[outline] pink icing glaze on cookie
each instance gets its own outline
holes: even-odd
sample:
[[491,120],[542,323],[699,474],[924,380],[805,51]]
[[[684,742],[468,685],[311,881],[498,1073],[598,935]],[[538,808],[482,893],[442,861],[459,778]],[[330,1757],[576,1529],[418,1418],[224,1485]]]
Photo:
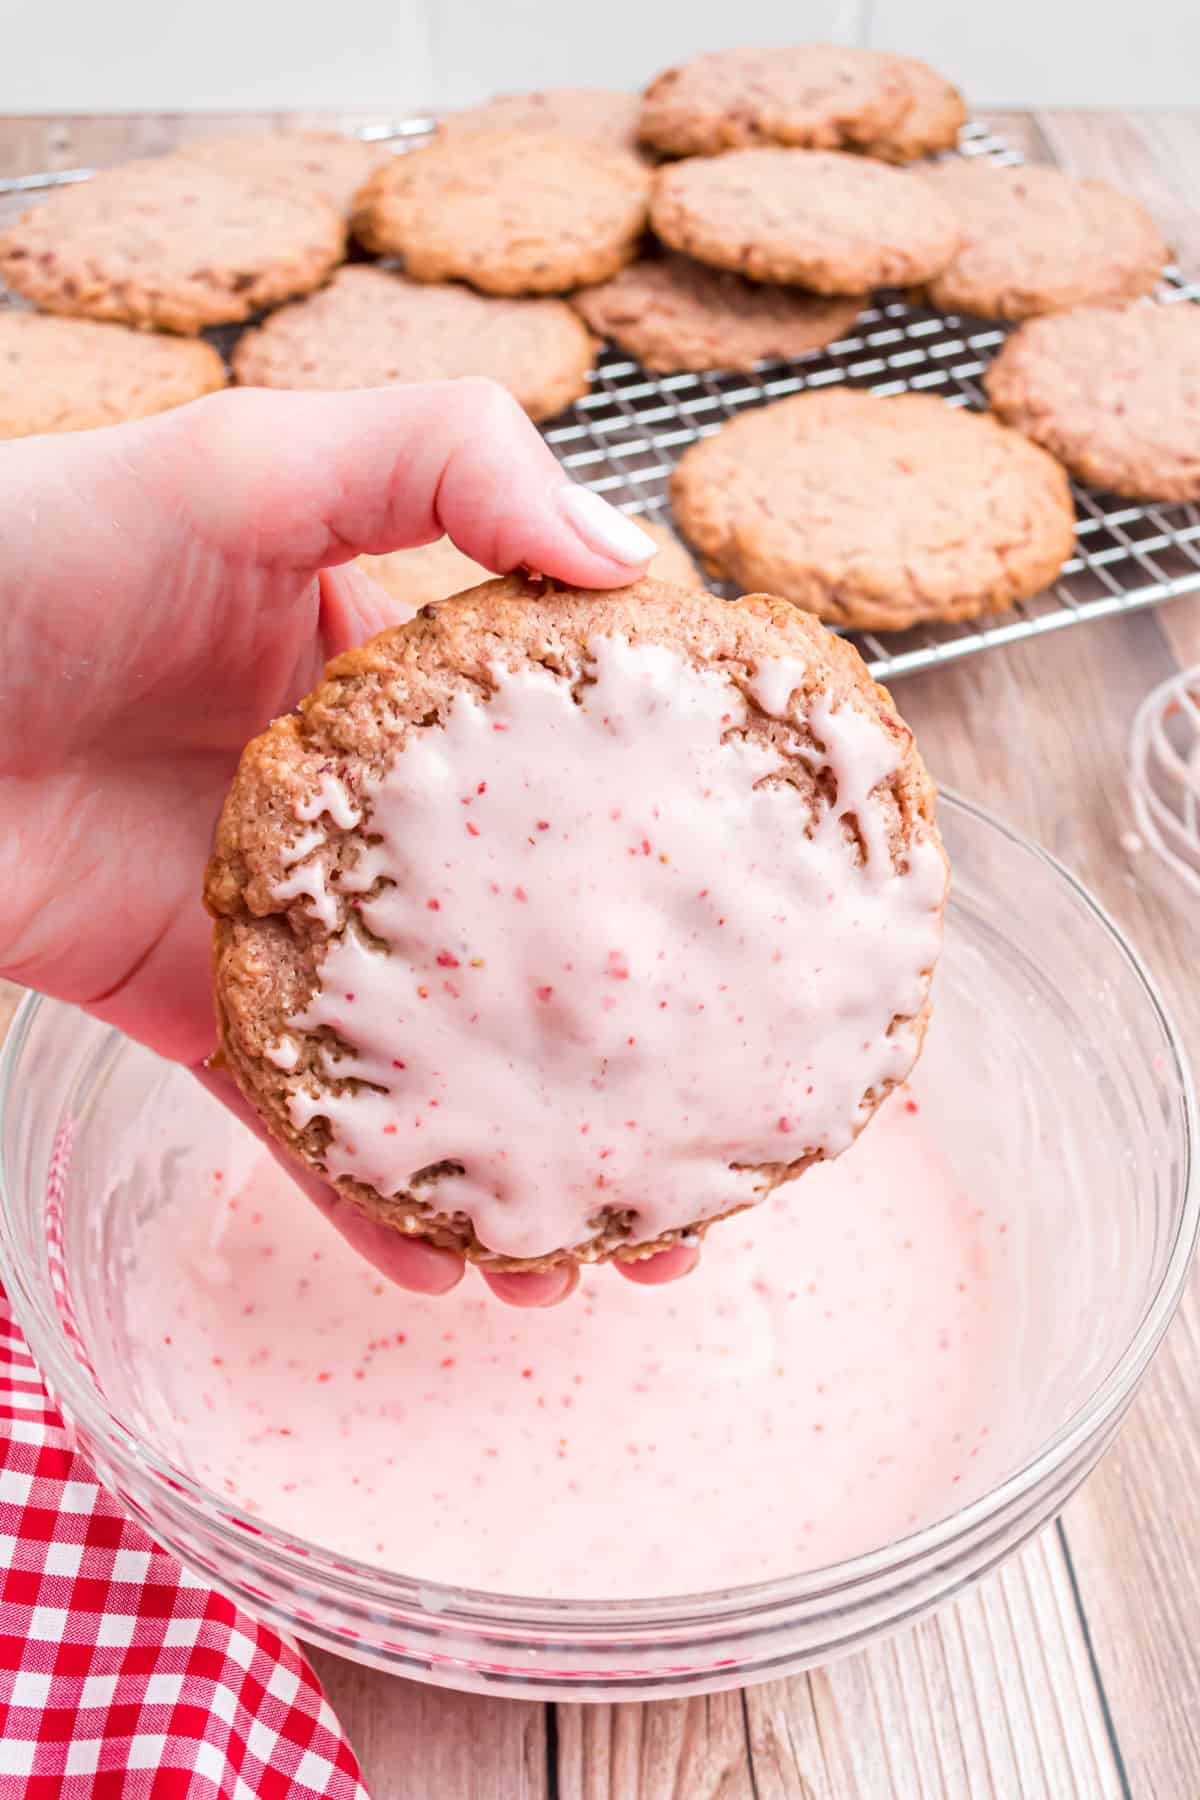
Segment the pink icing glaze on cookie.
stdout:
[[[633,1209],[632,1243],[763,1198],[770,1180],[753,1166],[843,1152],[871,1110],[863,1096],[905,1077],[919,1048],[919,1016],[939,946],[945,867],[936,842],[916,841],[903,871],[893,871],[876,786],[899,767],[904,748],[865,711],[820,701],[807,714],[837,786],[837,801],[805,835],[793,789],[769,779],[787,765],[775,748],[727,736],[749,710],[724,679],[656,646],[596,637],[589,646],[595,677],[581,704],[552,675],[494,669],[495,692],[486,704],[460,693],[442,729],[415,731],[381,779],[363,789],[365,853],[338,889],[365,893],[382,873],[391,883],[362,902],[360,916],[384,953],[351,927],[325,951],[319,992],[289,1024],[307,1033],[329,1026],[351,1053],[324,1059],[327,1076],[369,1084],[350,1089],[303,1084],[290,1101],[297,1129],[322,1116],[333,1127],[324,1167],[390,1194],[407,1190],[418,1170],[452,1162],[427,1192],[440,1211],[468,1214],[482,1243],[500,1255],[536,1256],[586,1240],[599,1208]],[[761,710],[785,720],[801,670],[784,660],[760,670],[749,690]],[[866,859],[843,825],[854,813]],[[282,887],[302,893],[303,863]]]

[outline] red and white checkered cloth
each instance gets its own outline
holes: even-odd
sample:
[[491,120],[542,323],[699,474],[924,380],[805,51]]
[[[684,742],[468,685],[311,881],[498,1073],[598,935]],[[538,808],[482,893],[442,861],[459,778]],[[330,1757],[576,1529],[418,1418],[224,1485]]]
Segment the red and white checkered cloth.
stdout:
[[295,1648],[189,1574],[121,1511],[71,1444],[0,1292],[0,1800],[323,1800],[368,1800],[357,1762],[313,1672]]

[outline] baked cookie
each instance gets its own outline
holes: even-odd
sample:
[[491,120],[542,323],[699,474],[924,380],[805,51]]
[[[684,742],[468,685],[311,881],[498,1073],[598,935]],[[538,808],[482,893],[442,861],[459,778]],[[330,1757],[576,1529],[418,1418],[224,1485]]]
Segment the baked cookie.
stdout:
[[829,45],[811,44],[781,48],[735,49],[705,53],[656,77],[644,94],[639,125],[640,141],[659,152],[671,156],[712,155],[729,149],[768,144],[813,148],[864,147],[896,129],[913,102],[897,58],[874,51]]
[[[447,538],[443,537],[430,545],[374,556],[360,555],[356,564],[383,586],[392,597],[415,611],[425,605],[435,603],[493,578],[495,573],[470,559]],[[660,546],[646,573],[660,581],[686,587],[704,587],[704,579],[688,552],[668,528],[639,514],[635,523]]]
[[110,425],[164,411],[225,386],[227,372],[219,354],[208,344],[129,330],[121,326],[54,317],[3,306],[0,310],[0,438],[14,438],[39,433],[63,432]]
[[1036,166],[1001,166],[990,160],[954,158],[921,175],[958,211],[963,241],[956,255],[928,286],[934,307],[981,316],[1014,319],[1059,311],[1084,303],[1133,299],[1154,289],[1170,253],[1151,217],[1137,201],[1100,181],[1079,179],[1056,169]]
[[561,133],[512,130],[451,134],[380,169],[359,193],[353,216],[354,235],[371,251],[403,255],[408,275],[419,282],[462,279],[483,290],[500,294],[553,293],[605,279],[632,258],[645,225],[649,171],[631,154]]
[[375,1220],[501,1268],[644,1256],[758,1200],[814,1162],[843,1151],[920,1052],[947,880],[929,782],[910,733],[851,647],[784,602],[757,596],[737,603],[648,580],[609,594],[573,590],[539,578],[511,575],[434,606],[334,663],[315,693],[248,747],[223,812],[205,891],[214,918],[217,1007],[223,1058],[271,1133]]
[[243,385],[291,388],[342,389],[487,375],[505,386],[534,420],[549,417],[587,391],[594,344],[584,324],[565,302],[549,298],[503,298],[482,295],[458,284],[425,285],[376,267],[356,265],[342,268],[328,286],[315,295],[273,313],[262,326],[243,335],[232,356],[235,375]]
[[606,282],[582,291],[572,299],[577,311],[597,334],[614,342],[651,371],[661,373],[715,369],[747,371],[766,358],[793,359],[823,348],[848,331],[861,310],[857,299],[821,297],[791,289],[754,283],[735,273],[715,270],[687,257],[675,254],[634,263]]
[[318,195],[342,214],[348,213],[353,197],[378,165],[391,159],[391,152],[377,144],[332,132],[272,132],[199,139],[182,146],[175,154],[238,177]]
[[903,57],[895,59],[910,96],[910,104],[893,126],[863,146],[868,154],[890,162],[903,163],[957,146],[960,129],[967,117],[966,103],[960,91],[929,65],[917,59]]
[[500,96],[444,116],[439,123],[439,135],[457,135],[463,132],[529,130],[562,132],[588,141],[632,152],[638,151],[637,126],[641,103],[640,96],[623,91],[595,88],[561,88]]
[[921,620],[962,620],[1028,598],[1053,580],[1074,546],[1074,514],[1066,475],[1049,455],[989,417],[951,407],[936,397],[908,394],[890,399],[838,386],[800,394],[743,414],[685,452],[672,478],[671,497],[679,525],[713,574],[784,596],[833,624],[859,629],[903,629]]
[[958,248],[962,236],[955,211],[921,176],[845,152],[750,148],[667,166],[655,174],[651,200],[651,223],[658,236],[674,248],[701,261],[741,273],[759,282],[797,283],[821,294],[862,294],[880,285],[907,286],[923,282],[946,266]]
[[344,231],[336,212],[319,197],[255,183],[177,156],[124,163],[77,184],[57,188],[45,203],[24,215],[0,240],[0,280],[47,312],[82,315],[192,335],[209,326],[244,320],[259,309],[319,286],[344,254]]
[[1046,448],[1083,481],[1129,498],[1179,502],[1200,500],[1200,309],[1187,304],[1158,306],[1132,303],[1113,308],[1090,307],[1028,321],[1016,330],[986,373],[985,385],[991,405],[1002,419]]

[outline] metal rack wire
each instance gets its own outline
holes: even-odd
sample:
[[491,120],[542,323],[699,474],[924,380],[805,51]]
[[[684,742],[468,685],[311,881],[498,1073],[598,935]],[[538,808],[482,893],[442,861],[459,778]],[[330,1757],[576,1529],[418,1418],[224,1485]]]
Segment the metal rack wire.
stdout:
[[[743,410],[807,389],[843,382],[884,395],[910,391],[940,393],[951,405],[984,406],[980,377],[1007,334],[1004,326],[937,312],[895,295],[880,297],[862,313],[852,334],[798,361],[763,363],[751,376],[714,372],[656,377],[614,350],[600,354],[590,393],[542,429],[564,468],[623,508],[670,523],[667,482],[682,450]],[[856,640],[877,679],[890,679],[1097,618],[1140,609],[1200,588],[1200,507],[1135,504],[1073,484],[1077,516],[1077,550],[1053,588],[1007,611],[961,625],[924,625],[896,635],[858,634]],[[0,209],[24,206],[54,187],[91,176],[88,168],[0,180]],[[1021,155],[980,126],[968,125],[961,134],[960,153],[1016,164]],[[365,129],[361,135],[403,149],[428,137],[433,121],[412,119]],[[1161,304],[1200,303],[1200,286],[1171,268],[1156,297]]]

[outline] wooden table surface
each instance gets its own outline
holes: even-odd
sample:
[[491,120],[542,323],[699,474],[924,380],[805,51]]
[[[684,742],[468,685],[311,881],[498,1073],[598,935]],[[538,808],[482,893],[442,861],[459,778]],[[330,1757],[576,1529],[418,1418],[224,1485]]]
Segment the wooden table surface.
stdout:
[[[430,1690],[319,1654],[313,1657],[359,1754],[374,1800],[886,1800],[1123,1796],[1200,1797],[1200,1294],[1199,1275],[1114,1449],[1057,1523],[1001,1571],[923,1625],[829,1668],[739,1692],[666,1703],[552,1707]],[[897,694],[936,775],[1033,835],[1075,870],[1126,930],[1160,983],[1194,1057],[1200,1060],[1196,902],[1164,889],[1121,841],[1131,822],[1125,787],[1125,736],[1139,698],[1177,666],[1200,661],[1200,595],[1159,609],[1049,635],[897,683]],[[988,121],[1035,158],[1110,180],[1141,196],[1157,215],[1188,274],[1200,274],[1200,113],[995,113]],[[159,150],[232,121],[159,117],[0,120],[0,174],[105,163]],[[309,115],[287,123],[352,123]]]

